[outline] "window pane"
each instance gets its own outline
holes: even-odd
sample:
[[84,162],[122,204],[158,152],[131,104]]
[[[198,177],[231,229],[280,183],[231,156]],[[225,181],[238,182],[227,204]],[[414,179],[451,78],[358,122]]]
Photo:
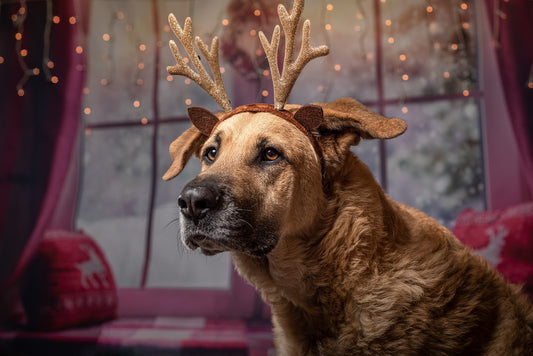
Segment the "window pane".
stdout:
[[90,134],[85,136],[84,147],[82,189],[77,225],[98,241],[111,263],[116,280],[120,287],[135,287],[139,286],[144,257],[146,224],[149,196],[151,163],[150,148],[152,127],[141,127],[100,130],[93,130]]
[[388,114],[392,117],[402,117],[408,122],[408,129],[403,135],[387,142],[389,193],[393,199],[407,203],[427,213],[449,227],[461,210],[470,207],[477,209],[484,209],[484,187],[482,157],[482,149],[480,139],[478,103],[473,99],[467,100],[445,101],[416,105],[410,105],[408,114],[400,114],[395,106],[390,108]]
[[88,76],[86,85],[84,107],[91,110],[84,112],[85,123],[92,124],[113,122],[134,121],[139,122],[143,118],[151,118],[153,78],[155,37],[153,33],[153,24],[151,14],[151,1],[123,1],[93,0],[90,21],[90,35],[88,39]]
[[[339,1],[328,4],[318,1],[310,1],[306,2],[302,18],[311,20],[311,45],[315,46],[326,44],[330,49],[330,54],[325,57],[311,61],[302,72],[293,89],[289,102],[301,104],[332,101],[345,96],[353,97],[360,101],[372,101],[376,99],[376,92],[375,51],[373,1],[369,0],[359,1]],[[272,28],[265,32],[270,35]]]
[[[206,288],[229,289],[231,280],[231,261],[229,252],[207,258],[196,251],[188,251],[179,239],[179,228],[177,198],[184,185],[200,172],[200,161],[195,158],[191,158],[190,162],[179,176],[170,181],[157,180],[157,197],[155,205],[152,235],[152,254],[150,262],[147,286],[153,287]],[[168,152],[168,146],[181,132],[191,126],[189,122],[160,125],[158,147],[158,156],[159,160],[158,177],[162,176],[170,165],[171,161]]]
[[436,0],[430,2],[422,0],[407,0],[402,2],[394,1],[382,2],[382,23],[383,35],[382,42],[384,58],[385,94],[388,98],[403,98],[411,96],[423,96],[450,93],[461,93],[465,90],[472,91],[477,89],[476,52],[476,43],[473,5],[473,1],[458,1]]

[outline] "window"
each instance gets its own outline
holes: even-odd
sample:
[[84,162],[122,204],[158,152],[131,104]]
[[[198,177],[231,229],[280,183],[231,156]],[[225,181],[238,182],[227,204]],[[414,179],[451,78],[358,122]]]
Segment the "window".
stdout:
[[[160,178],[169,166],[168,145],[190,125],[185,110],[189,105],[202,106],[214,111],[219,110],[216,103],[194,83],[184,77],[170,77],[164,68],[175,63],[167,44],[169,39],[175,39],[167,24],[168,13],[174,12],[181,24],[186,16],[192,16],[194,32],[207,41],[214,35],[221,37],[221,65],[226,88],[234,106],[259,101],[271,102],[271,85],[268,69],[257,34],[261,28],[269,37],[277,21],[276,2],[236,0],[154,1],[93,0],[90,24],[88,78],[82,115],[85,126],[82,188],[77,225],[97,239],[107,253],[120,288],[171,289],[188,293],[228,293],[242,286],[233,277],[229,253],[207,258],[186,250],[178,241],[177,196],[184,184],[197,174],[200,162],[192,160],[181,175],[171,182],[163,182]],[[288,102],[301,104],[330,101],[342,96],[354,97],[381,114],[404,118],[410,126],[405,134],[391,141],[364,141],[352,149],[371,169],[392,198],[417,207],[449,225],[464,207],[484,208],[484,186],[479,106],[481,98],[477,68],[476,26],[472,1],[412,0],[399,2],[390,0],[322,1],[308,0],[302,17],[310,19],[313,45],[325,43],[330,47],[330,56],[309,63],[296,83]],[[247,309],[253,309],[253,300],[245,303]],[[253,299],[253,292],[249,291],[246,298]]]

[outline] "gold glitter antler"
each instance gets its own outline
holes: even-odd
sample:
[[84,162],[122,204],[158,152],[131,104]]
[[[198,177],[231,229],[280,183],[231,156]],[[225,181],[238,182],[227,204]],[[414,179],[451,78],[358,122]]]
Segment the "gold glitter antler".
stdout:
[[281,110],[286,103],[293,86],[302,70],[309,61],[315,58],[329,54],[329,48],[324,45],[313,48],[310,44],[310,21],[306,20],[303,25],[301,50],[295,62],[293,61],[296,31],[304,5],[304,0],[295,0],[290,16],[284,6],[280,4],[278,7],[278,13],[285,35],[285,50],[283,67],[281,77],[278,66],[277,56],[280,38],[280,27],[276,24],[270,44],[262,31],[259,32],[260,39],[264,49],[270,66],[274,90],[274,105],[276,109]]
[[213,80],[202,64],[200,58],[197,53],[193,42],[192,27],[192,20],[188,17],[185,21],[183,30],[179,24],[172,12],[169,16],[169,23],[173,31],[184,47],[190,60],[194,66],[196,72],[187,65],[174,41],[170,40],[169,45],[177,64],[174,66],[168,66],[167,70],[169,74],[186,76],[195,82],[203,89],[227,112],[231,111],[231,105],[226,93],[222,79],[219,63],[219,41],[216,35],[212,40],[210,51],[201,39],[197,36],[195,40],[196,45],[206,59],[213,75]]

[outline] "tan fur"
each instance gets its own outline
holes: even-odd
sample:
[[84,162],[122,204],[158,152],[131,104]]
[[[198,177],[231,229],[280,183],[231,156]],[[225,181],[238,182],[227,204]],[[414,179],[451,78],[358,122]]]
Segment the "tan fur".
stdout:
[[[376,135],[364,130],[364,124],[344,123],[325,109],[325,122],[314,134],[322,148],[325,164],[324,178],[317,156],[305,135],[286,121],[267,113],[241,113],[221,123],[210,138],[204,138],[206,148],[218,133],[222,144],[215,164],[205,166],[198,177],[217,176],[229,184],[236,199],[253,196],[258,200],[253,210],[278,228],[278,241],[273,250],[264,256],[254,256],[239,248],[229,247],[238,272],[255,287],[271,307],[277,355],[533,355],[533,308],[516,287],[508,285],[483,259],[472,254],[445,228],[423,213],[389,199],[374,179],[370,171],[348,148],[362,138]],[[251,164],[258,136],[267,136],[271,142],[281,145],[291,161],[267,173]],[[192,146],[198,145],[198,137],[190,140]]]

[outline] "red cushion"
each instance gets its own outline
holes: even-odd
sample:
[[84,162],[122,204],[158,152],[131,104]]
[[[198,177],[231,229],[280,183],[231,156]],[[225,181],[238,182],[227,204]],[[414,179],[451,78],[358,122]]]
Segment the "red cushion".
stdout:
[[533,297],[533,201],[502,210],[485,212],[478,212],[469,209],[461,213],[456,222],[453,232],[465,245],[470,246],[478,254],[483,256],[505,277],[511,282],[524,284],[524,291]]
[[34,329],[43,330],[54,330],[109,320],[116,316],[117,302],[117,295],[116,286],[109,264],[100,248],[93,239],[81,232],[77,233],[57,230],[46,232],[40,244],[35,258],[28,269],[28,273],[22,293],[22,297],[28,320],[29,326]]

